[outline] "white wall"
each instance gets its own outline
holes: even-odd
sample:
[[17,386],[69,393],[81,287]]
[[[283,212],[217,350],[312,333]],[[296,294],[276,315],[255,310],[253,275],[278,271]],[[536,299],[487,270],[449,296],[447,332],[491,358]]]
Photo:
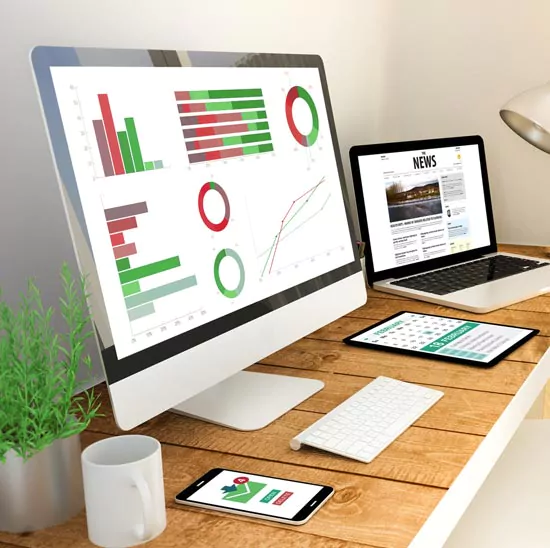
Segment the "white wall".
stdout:
[[550,158],[517,138],[499,119],[498,109],[511,95],[545,80],[550,72],[550,4],[541,0],[506,1],[490,0],[341,0],[278,0],[273,2],[257,0],[0,0],[0,64],[3,76],[0,94],[0,283],[9,297],[24,287],[24,278],[36,274],[50,302],[58,293],[57,272],[62,260],[73,257],[28,61],[28,50],[36,44],[165,48],[170,49],[253,50],[320,53],[325,60],[338,133],[348,179],[347,152],[351,144],[480,132],[486,140],[499,239],[507,242],[546,243],[550,240],[550,218],[546,206],[550,199]]
[[536,149],[518,137],[500,120],[499,109],[511,97],[523,90],[550,80],[550,3],[540,0],[462,0],[458,2],[447,0],[392,0],[385,30],[388,48],[372,54],[383,55],[384,78],[379,109],[380,123],[376,138],[382,140],[400,140],[478,133],[485,138],[498,241],[512,243],[549,244],[550,237],[550,156]]
[[344,0],[326,5],[317,1],[278,0],[274,2],[251,0],[106,0],[70,1],[66,0],[0,0],[0,64],[4,76],[0,88],[0,257],[0,285],[8,296],[21,289],[24,279],[31,275],[41,275],[43,286],[55,293],[56,273],[62,261],[72,254],[63,213],[27,54],[34,45],[88,46],[319,53],[325,61],[341,147],[349,177],[347,157],[349,146],[361,139],[374,139],[373,127],[369,121],[374,118],[379,100],[376,94],[380,88],[381,58],[376,52],[383,10],[379,1]]
[[346,170],[349,176],[347,153],[350,146],[362,139],[374,140],[374,127],[370,121],[376,118],[382,57],[378,54],[385,6],[377,0],[341,0],[337,3],[312,0],[230,0],[0,0],[0,66],[2,70],[0,93],[0,284],[9,300],[14,300],[28,276],[36,276],[48,304],[53,304],[59,294],[57,274],[63,260],[75,262],[32,78],[28,54],[33,45],[128,47],[145,48],[319,53],[324,57],[342,152],[346,160]]

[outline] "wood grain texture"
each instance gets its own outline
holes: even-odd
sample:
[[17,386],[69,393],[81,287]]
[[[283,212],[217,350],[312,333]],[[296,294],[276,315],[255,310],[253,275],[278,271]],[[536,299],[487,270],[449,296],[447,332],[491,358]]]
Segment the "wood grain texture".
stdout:
[[[432,385],[431,387],[445,392],[445,397],[441,399],[438,405],[432,407],[416,422],[414,426],[467,434],[486,435],[511,399],[510,395],[490,393],[472,390],[463,390]],[[372,378],[315,371],[259,365],[255,365],[248,370],[267,373],[319,379],[325,383],[324,389],[297,406],[296,410],[324,414],[328,412],[373,380]],[[93,431],[115,433],[117,430],[109,403],[106,385],[100,385],[97,389],[102,399],[104,417],[93,422],[91,427]]]
[[[451,317],[463,319],[470,319],[488,322],[513,325],[519,327],[535,328],[539,329],[541,335],[550,336],[550,318],[548,314],[541,312],[514,310],[510,308],[497,310],[486,314],[480,315],[419,301],[408,300],[405,307],[403,301],[383,298],[372,298],[365,305],[348,314],[347,316],[380,320],[404,310],[419,313],[445,315]],[[546,297],[537,297],[534,301],[546,300]]]
[[520,255],[524,255],[544,259],[550,259],[550,257],[546,251],[544,247],[536,246],[530,246],[510,244],[498,244],[498,250],[502,252],[512,253]]
[[[445,490],[390,482],[378,479],[341,474],[217,453],[164,445],[162,450],[168,523],[165,533],[149,545],[161,547],[177,546],[176,527],[185,527],[186,546],[230,546],[229,540],[236,540],[240,530],[244,536],[239,545],[247,547],[276,546],[275,540],[283,546],[337,547],[376,546],[400,546],[409,542],[443,495]],[[315,515],[315,520],[299,528],[180,506],[173,502],[175,495],[184,487],[213,467],[220,467],[288,478],[299,481],[327,483],[335,488],[335,496]],[[69,547],[91,546],[85,539],[86,535],[85,521],[82,514],[67,524],[25,536],[0,534],[0,539],[31,547]],[[106,436],[87,432],[83,436],[83,447]],[[207,539],[215,539],[214,531],[219,532],[219,544],[205,540],[201,542],[207,530]],[[387,519],[398,505],[400,510],[399,518]],[[378,523],[385,523],[384,527],[378,527]]]
[[[337,540],[269,526],[257,522],[249,523],[222,516],[216,516],[198,511],[184,511],[168,507],[167,512],[167,526],[164,532],[156,539],[144,545],[148,548],[227,548],[232,545],[247,548],[279,548],[283,546],[296,546],[310,548],[378,548],[371,545]],[[62,525],[23,536],[17,536],[0,533],[0,538],[11,539],[12,544],[5,545],[11,548],[15,546],[29,548],[90,548],[95,546],[87,538],[85,516],[83,512],[79,516]]]
[[[297,452],[290,449],[290,440],[318,419],[320,414],[303,411],[292,410],[262,430],[250,432],[234,431],[171,413],[165,413],[135,429],[136,433],[154,436],[163,443],[244,456],[281,463],[296,464],[317,469],[345,472],[443,488],[450,485],[483,438],[475,435],[416,427],[410,428],[369,465],[310,448],[304,448]],[[90,427],[90,431],[113,434],[118,432],[111,414],[105,417],[94,420]]]
[[534,363],[529,363],[504,360],[492,368],[480,368],[422,358],[401,356],[393,353],[363,349],[329,341],[303,339],[262,360],[263,364],[273,365],[344,374],[373,377],[383,375],[405,381],[435,386],[466,389],[514,395],[525,380],[534,367]]
[[[411,538],[417,528],[430,514],[424,510],[426,506],[433,508],[444,494],[444,490],[420,486],[403,486],[397,488],[393,482],[373,478],[339,474],[326,470],[314,470],[310,468],[231,455],[167,445],[163,447],[163,458],[167,504],[180,510],[192,511],[187,508],[175,504],[172,499],[185,486],[212,468],[219,466],[240,471],[250,471],[260,474],[273,475],[305,482],[318,482],[335,487],[335,495],[316,515],[316,519],[300,527],[298,531],[335,540],[372,543],[376,545],[394,545],[405,535]],[[403,509],[402,519],[396,520],[395,525],[386,527],[381,531],[376,528],[371,528],[369,524],[381,522],[388,511],[398,505]],[[235,520],[243,520],[255,524],[258,520],[235,516]],[[342,520],[346,520],[346,528],[341,528]],[[219,517],[220,513],[208,512],[208,514]],[[286,526],[289,530],[296,531],[296,527]],[[280,527],[275,523],[268,523],[272,527]]]
[[[465,390],[436,386],[430,387],[444,391],[445,396],[440,402],[425,413],[415,424],[416,426],[479,435],[486,435],[494,423],[511,400],[512,396],[469,390]],[[302,403],[295,409],[325,414],[344,401],[370,382],[373,378],[315,371],[256,365],[249,370],[266,373],[277,374],[319,379],[325,383],[325,388]]]
[[[166,412],[137,428],[135,432],[154,436],[162,442],[168,525],[161,537],[146,545],[155,548],[179,547],[222,548],[238,544],[244,548],[300,547],[309,548],[402,548],[407,546],[523,383],[550,343],[550,296],[541,296],[486,315],[475,315],[383,293],[368,289],[369,301],[366,305],[267,358],[249,369],[262,372],[321,379],[326,388],[259,432],[238,432]],[[295,452],[288,447],[290,439],[380,374],[444,390],[445,396],[369,465],[308,448]],[[493,368],[483,369],[350,347],[340,342],[342,338],[401,310],[431,313],[542,329],[542,335],[531,340]],[[334,497],[307,525],[295,527],[184,507],[175,504],[172,499],[179,490],[206,471],[217,466],[332,485],[337,489]],[[92,546],[87,539],[85,518],[82,514],[64,525],[26,535],[0,534],[0,548],[80,548]],[[84,446],[105,436],[120,433],[115,424],[105,386],[99,388],[105,416],[94,420],[83,437]],[[503,250],[531,256],[542,256],[541,249],[502,245]]]

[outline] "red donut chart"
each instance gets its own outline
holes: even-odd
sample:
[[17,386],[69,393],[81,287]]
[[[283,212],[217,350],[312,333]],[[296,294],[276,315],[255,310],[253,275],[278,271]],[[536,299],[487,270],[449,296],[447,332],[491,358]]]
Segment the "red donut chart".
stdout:
[[[319,118],[317,109],[311,96],[306,89],[300,86],[294,86],[289,90],[286,98],[285,109],[288,126],[293,136],[298,143],[305,147],[311,147],[316,141],[319,134]],[[294,102],[299,99],[303,99],[307,105],[311,113],[312,119],[312,128],[309,134],[302,134],[297,127],[293,117],[293,108]]]
[[[227,194],[221,186],[214,182],[207,182],[201,187],[198,198],[198,207],[201,218],[205,225],[212,231],[219,232],[225,229],[228,224],[230,216],[230,206]],[[204,207],[204,199],[208,191],[213,190],[219,193],[223,200],[225,208],[224,218],[218,223],[212,222],[207,216]]]

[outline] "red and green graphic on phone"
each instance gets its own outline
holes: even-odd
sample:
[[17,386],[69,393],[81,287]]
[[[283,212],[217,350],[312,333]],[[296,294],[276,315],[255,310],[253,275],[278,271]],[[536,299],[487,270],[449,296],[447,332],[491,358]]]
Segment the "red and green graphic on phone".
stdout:
[[[268,484],[258,482],[250,481],[248,477],[244,476],[240,476],[235,478],[232,485],[222,487],[221,489],[224,494],[223,500],[228,500],[245,504],[247,503],[265,488]],[[272,489],[259,501],[263,503],[271,503],[280,506],[294,493],[289,491],[282,492],[276,489]]]

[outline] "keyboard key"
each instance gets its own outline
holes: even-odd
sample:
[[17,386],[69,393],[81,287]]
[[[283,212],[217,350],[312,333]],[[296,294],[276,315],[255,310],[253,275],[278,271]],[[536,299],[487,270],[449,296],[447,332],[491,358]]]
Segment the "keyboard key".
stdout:
[[366,443],[364,442],[359,441],[358,443],[357,441],[352,444],[348,450],[348,454],[355,455],[357,455],[366,445]]
[[353,440],[347,439],[345,439],[343,440],[334,448],[340,451],[344,451],[344,452],[354,443]]

